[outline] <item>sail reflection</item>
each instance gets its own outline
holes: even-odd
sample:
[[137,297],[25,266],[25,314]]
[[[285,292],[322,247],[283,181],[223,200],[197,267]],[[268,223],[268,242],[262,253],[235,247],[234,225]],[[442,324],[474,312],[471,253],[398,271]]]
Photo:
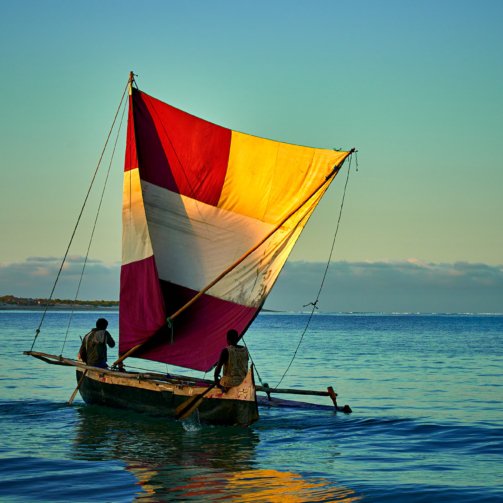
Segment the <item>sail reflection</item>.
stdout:
[[[186,484],[176,487],[170,487],[168,493],[163,493],[168,497],[188,501],[221,501],[225,500],[247,502],[282,503],[298,503],[310,501],[325,502],[340,502],[348,503],[358,501],[362,498],[349,488],[335,486],[332,482],[322,478],[305,478],[298,474],[270,469],[252,469],[250,470],[243,470],[233,473],[216,473],[195,476],[189,479]],[[147,497],[139,496],[138,501],[149,501]]]
[[305,478],[298,474],[269,469],[257,469],[257,456],[256,449],[260,441],[260,434],[248,428],[212,427],[199,427],[196,422],[185,424],[102,407],[87,406],[77,409],[78,422],[72,452],[73,458],[94,461],[108,461],[115,460],[124,463],[126,469],[135,476],[138,486],[137,501],[146,502],[171,501],[247,501],[275,503],[280,502],[328,501],[352,502],[360,499],[352,490],[334,485],[332,481],[320,478]]

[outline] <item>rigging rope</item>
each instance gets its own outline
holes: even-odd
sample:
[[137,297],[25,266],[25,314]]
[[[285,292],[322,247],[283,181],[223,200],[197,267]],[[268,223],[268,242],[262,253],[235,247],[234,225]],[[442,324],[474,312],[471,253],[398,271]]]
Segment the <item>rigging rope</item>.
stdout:
[[255,373],[256,373],[258,378],[261,385],[264,386],[264,384],[258,371],[258,369],[251,355],[251,353],[247,345],[245,340],[244,339],[244,335],[241,339],[243,342],[248,352],[249,357],[254,369]]
[[106,188],[115,154],[118,141],[125,113],[127,100],[124,105],[114,144],[109,163],[103,187],[94,222],[88,245],[79,281],[74,300],[74,303],[70,315],[60,355],[62,355],[65,347],[74,313],[74,306],[79,294],[90,250],[97,224]]
[[[335,231],[329,255],[321,283],[315,301],[310,303],[305,306],[312,305],[312,309],[300,338],[299,342],[292,357],[290,362],[278,383],[274,387],[278,388],[288,372],[296,356],[305,335],[308,329],[313,316],[316,309],[318,309],[317,305],[325,282],[334,251],[336,238],[338,233],[345,199],[351,168],[352,155],[349,159],[349,165],[345,182],[342,199]],[[358,167],[357,161],[356,166]]]
[[77,229],[88,199],[103,158],[105,152],[119,113],[125,96],[128,90],[129,80],[125,88],[108,134],[89,187],[75,225],[55,280],[51,292],[44,309],[41,319],[37,328],[35,334],[30,350],[33,351],[34,346],[39,334],[53,296],[60,276],[68,255],[72,243]]

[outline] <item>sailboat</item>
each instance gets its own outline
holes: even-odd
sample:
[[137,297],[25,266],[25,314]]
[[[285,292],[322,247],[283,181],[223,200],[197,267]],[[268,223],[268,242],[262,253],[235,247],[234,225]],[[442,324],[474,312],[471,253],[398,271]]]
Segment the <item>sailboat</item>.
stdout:
[[123,188],[122,227],[122,262],[120,276],[119,322],[119,359],[108,369],[92,367],[79,360],[30,350],[25,353],[50,363],[71,366],[76,370],[77,386],[71,401],[78,391],[86,403],[122,408],[182,419],[196,412],[201,423],[248,426],[258,419],[257,391],[263,391],[268,395],[284,392],[330,396],[337,410],[351,411],[337,405],[336,394],[330,386],[327,391],[283,390],[256,385],[252,364],[239,386],[222,389],[209,380],[154,372],[128,372],[121,366],[128,356],[206,372],[213,368],[226,344],[226,333],[232,328],[242,337],[260,312],[292,249],[315,208],[353,150],[344,151],[299,146],[248,135],[201,119],[161,101],[140,90],[131,72],[126,89],[129,101]]

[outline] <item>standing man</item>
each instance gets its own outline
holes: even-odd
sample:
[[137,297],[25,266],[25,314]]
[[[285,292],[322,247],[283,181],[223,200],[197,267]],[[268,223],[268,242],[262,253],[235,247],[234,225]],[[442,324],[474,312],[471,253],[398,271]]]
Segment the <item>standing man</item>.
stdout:
[[[237,344],[240,336],[236,330],[232,329],[227,332],[227,342],[228,346],[222,350],[220,357],[215,369],[214,376],[214,380],[217,385],[227,388],[240,385],[248,373],[248,360],[249,356],[246,347]],[[220,372],[223,366],[223,376],[220,380]]]
[[103,318],[99,318],[96,322],[96,328],[93,328],[84,338],[80,350],[80,358],[88,365],[103,368],[108,368],[107,361],[107,345],[111,348],[115,347],[115,342],[110,333],[106,330],[109,322]]

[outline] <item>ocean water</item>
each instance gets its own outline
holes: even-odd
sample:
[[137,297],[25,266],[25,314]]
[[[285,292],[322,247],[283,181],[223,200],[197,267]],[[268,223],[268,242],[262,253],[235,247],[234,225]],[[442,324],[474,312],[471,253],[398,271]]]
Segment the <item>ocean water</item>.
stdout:
[[[144,502],[173,501],[327,502],[421,501],[490,502],[503,501],[503,315],[317,315],[313,319],[293,363],[280,387],[322,389],[332,384],[339,395],[339,403],[351,405],[353,414],[335,413],[331,408],[261,408],[261,420],[249,428],[201,427],[195,415],[183,423],[84,404],[79,396],[72,406],[65,405],[76,385],[74,371],[21,355],[30,346],[41,312],[0,311],[0,501]],[[260,314],[245,338],[262,380],[276,386],[290,362],[307,320],[306,315]],[[69,321],[68,312],[48,313],[34,350],[60,354]],[[103,313],[78,311],[73,317],[63,354],[75,356],[80,338]],[[131,359],[129,365],[177,373],[174,367]],[[112,334],[117,332],[117,312],[106,312]],[[309,398],[311,403],[329,405],[327,398]]]

